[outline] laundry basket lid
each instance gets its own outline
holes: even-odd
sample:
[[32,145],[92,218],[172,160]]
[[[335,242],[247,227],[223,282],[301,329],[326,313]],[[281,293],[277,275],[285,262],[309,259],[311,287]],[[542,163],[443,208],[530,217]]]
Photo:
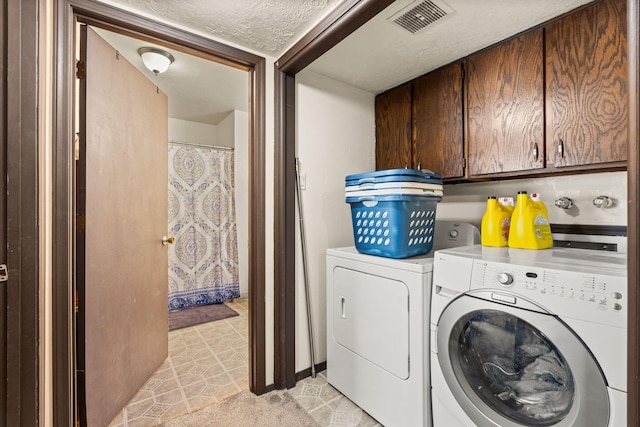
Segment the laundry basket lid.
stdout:
[[365,183],[401,182],[402,181],[432,183],[442,184],[442,179],[441,175],[437,173],[425,172],[419,170],[403,168],[405,169],[389,169],[372,172],[354,174],[346,176],[345,180],[346,186],[359,185]]

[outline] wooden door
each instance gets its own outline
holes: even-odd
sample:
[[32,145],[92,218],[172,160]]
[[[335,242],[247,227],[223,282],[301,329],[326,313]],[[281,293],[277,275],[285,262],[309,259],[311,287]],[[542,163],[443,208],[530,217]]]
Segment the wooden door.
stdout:
[[628,132],[628,95],[626,21],[626,4],[624,0],[606,0],[556,22],[548,27],[546,37],[546,65],[547,69],[546,86],[546,129],[548,161],[556,167],[578,166],[620,162],[623,166],[627,158]]
[[469,154],[469,173],[473,176],[530,170],[544,168],[544,90],[542,28],[520,36],[507,42],[481,52],[470,57],[467,63],[467,139]]
[[376,170],[398,168],[413,167],[411,136],[411,84],[408,83],[389,90],[376,96],[375,103],[376,153]]
[[91,427],[105,426],[115,417],[168,356],[168,279],[167,250],[161,242],[167,231],[167,168],[168,115],[167,96],[114,49],[89,28],[82,27],[81,59],[86,65],[86,78],[81,79],[80,156],[78,174],[77,278],[79,305],[77,321],[80,421]]
[[463,108],[462,87],[462,64],[458,63],[434,71],[420,78],[413,83],[413,98],[412,102],[413,114],[413,138],[415,163],[422,167],[442,174],[443,178],[459,178],[464,176]]

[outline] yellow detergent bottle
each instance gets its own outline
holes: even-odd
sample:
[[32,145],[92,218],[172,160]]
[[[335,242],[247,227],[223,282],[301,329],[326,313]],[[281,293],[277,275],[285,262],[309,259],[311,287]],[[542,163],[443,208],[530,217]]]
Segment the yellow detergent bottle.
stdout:
[[548,212],[545,204],[541,201],[540,196],[538,193],[533,193],[530,195],[530,199],[535,203],[535,206],[539,207],[542,211],[545,218],[547,218],[547,223],[548,221]]
[[510,210],[497,201],[496,196],[489,196],[487,199],[487,206],[482,219],[481,228],[481,243],[483,246],[504,247],[508,246],[508,239],[510,226],[511,214]]
[[511,248],[534,249],[544,249],[553,247],[553,241],[546,207],[543,202],[539,201],[539,196],[535,195],[538,200],[533,200],[529,198],[526,191],[521,191],[517,193],[516,205],[512,215],[510,232],[507,245]]

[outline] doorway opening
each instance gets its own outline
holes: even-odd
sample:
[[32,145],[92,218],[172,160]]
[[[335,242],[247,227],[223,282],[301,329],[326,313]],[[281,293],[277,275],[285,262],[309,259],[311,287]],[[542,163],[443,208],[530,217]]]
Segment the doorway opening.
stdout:
[[[67,143],[74,139],[73,117],[74,109],[73,88],[75,84],[75,61],[74,34],[76,22],[82,23],[139,39],[245,71],[248,75],[250,106],[248,114],[248,231],[248,304],[247,308],[248,326],[248,381],[250,390],[257,394],[265,393],[264,256],[265,239],[264,232],[264,127],[265,60],[260,57],[111,7],[89,1],[80,0],[71,5],[60,2],[58,6],[59,29],[56,56],[57,64],[64,64],[57,78],[57,126],[56,151],[57,161],[56,188],[75,188],[75,159],[73,146]],[[58,254],[54,262],[55,276],[63,286],[56,288],[54,296],[54,381],[54,414],[56,424],[73,425],[77,414],[75,404],[75,329],[73,313],[74,278],[73,235],[75,228],[72,211],[74,191],[56,193],[55,204],[62,210],[53,227],[61,238],[56,240],[54,251]]]
[[[79,102],[78,192],[77,215],[85,220],[77,235],[77,247],[79,311],[76,316],[81,421],[86,418],[89,425],[109,422],[124,407],[114,425],[142,422],[157,423],[219,401],[248,387],[248,318],[247,247],[236,243],[248,241],[248,72],[161,46],[91,26],[79,27],[83,75],[80,79]],[[165,73],[147,70],[139,53],[151,49],[169,54],[173,61]],[[235,309],[238,317],[206,325],[213,314],[227,308]],[[156,271],[169,261],[168,274]],[[165,325],[169,312],[169,332]],[[167,236],[159,246],[160,235]]]

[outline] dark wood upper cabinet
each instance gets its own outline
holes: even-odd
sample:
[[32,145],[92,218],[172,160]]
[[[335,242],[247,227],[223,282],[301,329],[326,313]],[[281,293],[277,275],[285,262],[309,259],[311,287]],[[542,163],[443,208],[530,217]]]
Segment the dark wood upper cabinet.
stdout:
[[462,89],[462,64],[458,63],[441,68],[422,77],[413,82],[413,121],[414,167],[426,169],[441,173],[444,178],[460,178],[464,176],[463,108]]
[[376,96],[375,101],[376,150],[376,170],[411,167],[413,166],[411,135],[411,84],[407,83],[398,87],[391,89]]
[[548,162],[556,167],[595,165],[613,162],[626,162],[627,156],[628,96],[626,22],[626,2],[622,0],[606,0],[553,23],[547,27],[546,42],[546,129]]
[[376,167],[380,169],[410,166],[434,170],[450,181],[532,176],[543,174],[623,170],[627,167],[628,115],[627,13],[625,0],[604,0],[472,55],[460,62],[441,68],[379,95],[376,99]]
[[467,91],[467,139],[469,159],[469,177],[544,168],[544,85],[543,30],[537,29],[501,44],[473,55],[467,61],[466,85]]

